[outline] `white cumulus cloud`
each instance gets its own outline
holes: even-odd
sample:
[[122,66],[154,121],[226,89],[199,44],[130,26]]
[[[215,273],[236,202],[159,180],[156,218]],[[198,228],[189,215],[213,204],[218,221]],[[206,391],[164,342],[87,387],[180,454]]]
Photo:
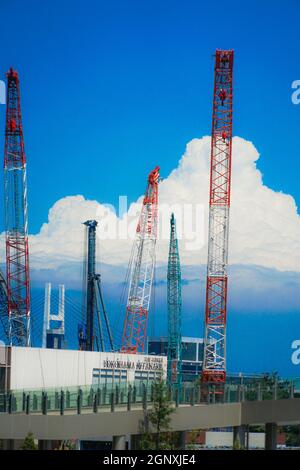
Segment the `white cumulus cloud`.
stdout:
[[[256,265],[281,270],[300,271],[300,220],[294,198],[290,195],[275,191],[265,185],[256,163],[259,158],[258,152],[252,143],[236,136],[233,140],[232,181],[232,201],[230,219],[229,260],[230,264]],[[83,255],[84,220],[95,219],[99,221],[99,249],[101,260],[109,265],[119,265],[128,263],[138,214],[141,206],[142,198],[130,206],[129,211],[119,218],[113,208],[104,205],[97,201],[86,200],[82,195],[64,197],[57,201],[50,210],[47,223],[43,224],[39,234],[30,236],[30,252],[31,264],[34,269],[55,269],[69,262],[80,261]],[[157,262],[161,264],[167,262],[169,216],[172,209],[177,217],[182,265],[206,264],[207,252],[208,202],[209,180],[210,137],[204,137],[188,143],[184,154],[175,169],[159,184],[160,218],[160,239],[157,246]]]

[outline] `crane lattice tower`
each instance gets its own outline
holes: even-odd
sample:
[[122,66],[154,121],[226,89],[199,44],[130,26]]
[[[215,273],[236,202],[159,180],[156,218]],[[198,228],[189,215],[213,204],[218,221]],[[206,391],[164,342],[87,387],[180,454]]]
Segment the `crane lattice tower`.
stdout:
[[135,353],[144,351],[146,340],[148,317],[155,261],[155,252],[157,236],[158,216],[158,193],[159,167],[157,167],[148,175],[148,182],[140,216],[136,231],[136,235],[133,250],[129,281],[129,285],[125,319],[123,329],[122,346],[121,351],[125,353]]
[[204,359],[202,377],[202,383],[224,383],[226,379],[226,330],[228,243],[231,176],[232,130],[232,112],[233,90],[232,86],[233,70],[233,50],[216,50],[215,65],[211,148],[210,181],[209,210],[208,259],[207,270]]
[[11,345],[30,346],[30,292],[29,269],[28,230],[27,199],[26,164],[20,103],[20,86],[18,73],[11,68],[7,74],[7,96],[5,142],[4,167],[5,201],[6,260],[9,334],[9,341]]

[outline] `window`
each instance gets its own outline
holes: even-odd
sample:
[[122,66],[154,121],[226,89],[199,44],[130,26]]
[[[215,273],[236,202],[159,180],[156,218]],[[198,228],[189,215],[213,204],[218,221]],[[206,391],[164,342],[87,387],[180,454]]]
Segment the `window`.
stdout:
[[198,361],[203,362],[204,352],[204,343],[199,343],[198,346]]
[[155,341],[149,341],[148,344],[148,354],[163,355],[167,355],[167,342],[163,341],[159,341],[157,340]]
[[0,367],[0,392],[1,392],[5,391],[6,373],[6,367]]
[[127,381],[127,370],[120,369],[114,370],[116,369],[93,369],[93,378],[92,383],[95,385],[99,385],[107,383],[117,383]]
[[136,372],[135,373],[135,379],[138,380],[143,381],[147,381],[148,379],[148,372],[144,372],[138,371]]
[[146,382],[158,379],[161,377],[161,372],[145,371],[136,371],[135,374],[135,380],[141,381],[142,382]]

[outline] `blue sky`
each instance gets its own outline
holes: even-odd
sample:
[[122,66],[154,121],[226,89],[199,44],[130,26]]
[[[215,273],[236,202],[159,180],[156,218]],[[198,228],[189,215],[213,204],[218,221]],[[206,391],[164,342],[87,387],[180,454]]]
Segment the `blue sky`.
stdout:
[[[298,136],[300,121],[300,107],[291,104],[291,82],[300,76],[298,60],[298,35],[300,4],[296,1],[252,1],[246,9],[239,1],[220,2],[178,1],[71,1],[65,0],[46,2],[31,0],[25,3],[19,0],[12,2],[1,0],[1,71],[2,77],[11,64],[21,75],[23,117],[28,167],[29,193],[29,218],[31,233],[36,233],[47,217],[48,210],[57,199],[67,195],[82,194],[86,197],[116,204],[118,194],[127,194],[132,201],[143,191],[145,175],[158,162],[165,177],[175,167],[189,139],[210,133],[213,68],[212,54],[216,48],[235,48],[234,102],[234,133],[254,142],[262,156],[259,165],[266,183],[276,189],[293,194],[299,205],[300,193],[297,176],[300,169],[298,154]],[[0,121],[4,128],[4,106],[0,106]],[[0,148],[3,144],[3,131],[0,137]]]
[[[175,168],[189,140],[210,134],[213,78],[213,54],[216,48],[233,48],[235,52],[234,79],[234,134],[253,142],[261,155],[258,166],[268,187],[292,195],[300,205],[299,173],[300,169],[299,149],[300,107],[291,103],[292,81],[300,79],[299,60],[299,21],[300,5],[298,1],[254,0],[245,7],[240,1],[214,2],[163,0],[59,1],[43,2],[32,0],[26,2],[2,0],[0,6],[1,28],[0,32],[1,50],[0,73],[2,79],[11,65],[20,72],[23,120],[28,167],[29,233],[37,233],[47,219],[49,210],[57,200],[66,196],[81,194],[88,199],[117,204],[119,195],[126,194],[132,202],[143,193],[146,174],[158,163],[161,167],[161,173],[165,178]],[[232,369],[277,369],[293,373],[289,359],[289,345],[300,330],[299,309],[292,305],[289,311],[275,312],[273,319],[270,309],[254,297],[256,315],[248,309],[241,317],[235,304],[228,325],[230,337],[228,352]],[[196,301],[188,307],[196,314],[186,334],[192,333],[202,313]],[[5,107],[0,104],[0,148],[3,148]],[[247,342],[249,349],[238,355],[233,354]],[[286,332],[284,345],[280,344],[281,331]],[[272,297],[272,291],[267,289],[266,305]],[[3,178],[0,171],[0,194],[2,199]],[[3,211],[0,211],[0,229],[3,230]],[[112,299],[111,308],[116,309],[116,301]],[[288,327],[287,314],[293,327]]]

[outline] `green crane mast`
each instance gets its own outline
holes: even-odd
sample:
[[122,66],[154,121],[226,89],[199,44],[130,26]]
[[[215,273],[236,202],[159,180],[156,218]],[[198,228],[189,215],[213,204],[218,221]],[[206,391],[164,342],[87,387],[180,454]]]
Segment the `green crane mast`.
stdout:
[[182,381],[182,374],[181,353],[182,349],[181,320],[181,308],[182,304],[181,295],[181,274],[180,261],[178,247],[178,243],[176,231],[176,221],[173,213],[172,212],[170,222],[170,239],[168,265],[167,284],[168,317],[168,384],[177,384],[179,389]]

